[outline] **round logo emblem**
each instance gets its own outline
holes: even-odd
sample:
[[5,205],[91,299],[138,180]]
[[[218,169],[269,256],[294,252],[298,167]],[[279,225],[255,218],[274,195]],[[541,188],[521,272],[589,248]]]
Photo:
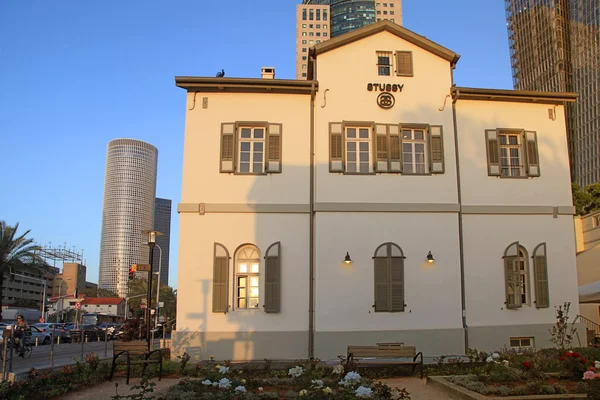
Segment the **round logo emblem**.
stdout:
[[381,93],[377,98],[377,103],[381,108],[388,109],[393,107],[395,103],[395,99],[393,95],[390,93]]

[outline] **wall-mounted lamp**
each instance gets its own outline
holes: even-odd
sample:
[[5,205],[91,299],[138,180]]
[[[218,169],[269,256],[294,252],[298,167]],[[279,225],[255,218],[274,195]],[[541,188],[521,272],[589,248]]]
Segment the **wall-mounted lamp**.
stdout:
[[427,262],[429,263],[433,263],[435,260],[431,252],[432,251],[429,251],[426,257]]
[[351,258],[350,257],[348,251],[345,257],[344,262],[344,263],[349,264],[353,263],[352,262]]

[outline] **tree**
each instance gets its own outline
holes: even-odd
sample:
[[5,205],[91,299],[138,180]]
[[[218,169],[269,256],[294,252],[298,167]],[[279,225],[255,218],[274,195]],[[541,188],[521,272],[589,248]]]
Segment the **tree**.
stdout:
[[[0,303],[2,302],[3,296],[3,283],[5,274],[10,274],[11,270],[20,270],[28,266],[39,268],[46,264],[37,253],[41,248],[34,244],[34,239],[25,237],[30,233],[30,229],[18,237],[17,232],[19,226],[18,222],[14,227],[9,225],[4,221],[0,221]],[[0,321],[2,321],[2,312],[0,306]]]
[[600,184],[591,184],[582,189],[577,183],[572,183],[572,189],[573,203],[576,208],[576,215],[584,215],[600,209]]
[[108,289],[100,288],[88,288],[83,291],[83,293],[88,297],[109,298],[118,298],[119,296],[114,292]]
[[[129,296],[128,306],[130,310],[134,310],[136,316],[143,316],[144,311],[139,312],[142,299],[146,299],[146,297],[141,295],[147,293],[148,282],[144,279],[134,279],[128,283],[129,291]],[[164,302],[164,308],[161,309],[161,315],[175,316],[177,299],[176,290],[166,285],[160,285],[160,302]],[[152,286],[150,309],[155,309],[156,305],[156,279],[153,279]],[[139,297],[131,298],[135,296],[141,296]]]

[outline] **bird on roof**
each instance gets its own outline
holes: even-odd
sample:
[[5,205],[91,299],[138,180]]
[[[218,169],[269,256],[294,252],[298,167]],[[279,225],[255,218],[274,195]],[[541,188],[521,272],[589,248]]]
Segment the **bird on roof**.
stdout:
[[223,77],[225,76],[225,72],[223,68],[220,73],[219,71],[216,75],[216,77]]

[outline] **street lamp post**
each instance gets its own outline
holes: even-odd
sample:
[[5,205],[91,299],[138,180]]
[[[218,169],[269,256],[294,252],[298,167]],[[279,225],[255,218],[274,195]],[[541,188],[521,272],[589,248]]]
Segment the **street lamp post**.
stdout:
[[[156,297],[155,318],[155,329],[158,324],[159,311],[160,279],[161,269],[162,255],[162,251],[161,247],[157,244],[155,245],[159,250],[159,266],[157,276],[157,292]],[[154,330],[152,330],[152,341],[154,341]],[[150,304],[148,304],[148,307],[150,307]]]
[[64,281],[71,280],[71,278],[68,278],[64,279],[60,278],[60,279],[57,302],[60,302],[60,309],[61,321],[64,320],[64,312],[63,301],[60,296],[61,294],[61,290],[62,284]]
[[147,234],[147,243],[149,247],[149,261],[150,267],[148,273],[148,284],[147,297],[146,320],[146,335],[148,351],[150,350],[151,339],[150,334],[151,301],[152,283],[152,272],[153,256],[154,248],[156,245],[156,237],[163,234],[161,232],[155,231],[144,231],[145,234]]

